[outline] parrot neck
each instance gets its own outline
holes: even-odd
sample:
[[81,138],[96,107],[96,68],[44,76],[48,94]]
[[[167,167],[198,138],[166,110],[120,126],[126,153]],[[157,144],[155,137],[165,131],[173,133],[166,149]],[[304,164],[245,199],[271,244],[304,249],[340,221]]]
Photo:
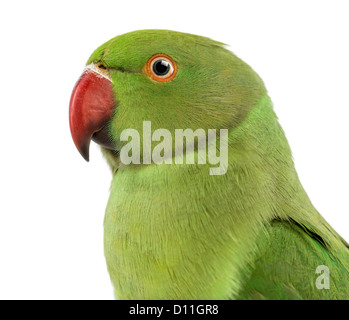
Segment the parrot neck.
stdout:
[[[232,177],[240,187],[246,190],[248,186],[252,187],[257,193],[259,189],[263,198],[267,198],[270,204],[270,208],[268,212],[269,217],[263,216],[267,219],[271,219],[276,216],[281,216],[285,218],[294,210],[290,210],[294,202],[301,202],[312,211],[314,210],[299,180],[294,164],[291,150],[283,130],[273,109],[271,100],[268,96],[264,96],[253,108],[242,123],[230,132],[229,139],[229,160]],[[289,208],[285,209],[288,204]]]

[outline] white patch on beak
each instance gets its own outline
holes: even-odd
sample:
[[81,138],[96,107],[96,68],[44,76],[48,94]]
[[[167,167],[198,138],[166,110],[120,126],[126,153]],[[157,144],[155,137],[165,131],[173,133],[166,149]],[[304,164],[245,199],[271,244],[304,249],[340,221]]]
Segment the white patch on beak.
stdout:
[[99,75],[99,76],[104,78],[112,82],[112,80],[109,73],[108,69],[102,68],[100,68],[101,64],[96,64],[92,63],[86,66],[84,71],[88,71],[90,70],[94,72]]

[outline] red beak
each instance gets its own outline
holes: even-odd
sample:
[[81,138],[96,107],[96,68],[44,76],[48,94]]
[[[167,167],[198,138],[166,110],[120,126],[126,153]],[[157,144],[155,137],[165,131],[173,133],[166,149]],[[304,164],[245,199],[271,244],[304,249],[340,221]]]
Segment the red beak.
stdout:
[[76,84],[74,88],[71,96],[69,114],[69,119],[72,138],[78,150],[85,160],[89,162],[89,150],[90,142],[94,134],[97,133],[103,129],[112,116],[115,104],[112,86],[112,82],[108,79],[97,72],[90,69],[86,69]]

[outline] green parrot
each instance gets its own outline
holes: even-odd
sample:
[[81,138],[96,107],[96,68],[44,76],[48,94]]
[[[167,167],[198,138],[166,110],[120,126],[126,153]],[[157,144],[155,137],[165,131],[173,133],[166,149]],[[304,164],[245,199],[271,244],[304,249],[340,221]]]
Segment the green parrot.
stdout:
[[[275,114],[272,104],[262,80],[249,66],[220,43],[204,37],[166,30],[141,30],[117,36],[96,49],[89,59],[85,70],[75,86],[71,97],[69,116],[72,137],[80,153],[88,162],[90,140],[98,143],[112,171],[112,179],[104,223],[104,241],[106,262],[117,299],[349,299],[349,245],[337,234],[312,205],[298,178],[288,142]],[[222,167],[214,175],[210,170],[219,168],[217,162],[204,161],[212,150],[221,156]],[[179,131],[197,133],[193,142],[185,135],[178,151]],[[157,147],[159,162],[149,157],[149,150],[154,151]]]

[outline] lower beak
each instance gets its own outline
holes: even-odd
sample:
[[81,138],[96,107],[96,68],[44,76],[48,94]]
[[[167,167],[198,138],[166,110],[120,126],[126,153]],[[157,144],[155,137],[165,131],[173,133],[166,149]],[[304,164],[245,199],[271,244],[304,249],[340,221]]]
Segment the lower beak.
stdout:
[[89,162],[89,148],[91,139],[110,148],[110,140],[107,136],[105,127],[112,116],[115,105],[112,83],[108,72],[104,70],[99,71],[97,65],[91,64],[85,70],[76,84],[74,88],[71,96],[69,112],[69,118],[71,134],[74,142],[78,150],[85,160]]

